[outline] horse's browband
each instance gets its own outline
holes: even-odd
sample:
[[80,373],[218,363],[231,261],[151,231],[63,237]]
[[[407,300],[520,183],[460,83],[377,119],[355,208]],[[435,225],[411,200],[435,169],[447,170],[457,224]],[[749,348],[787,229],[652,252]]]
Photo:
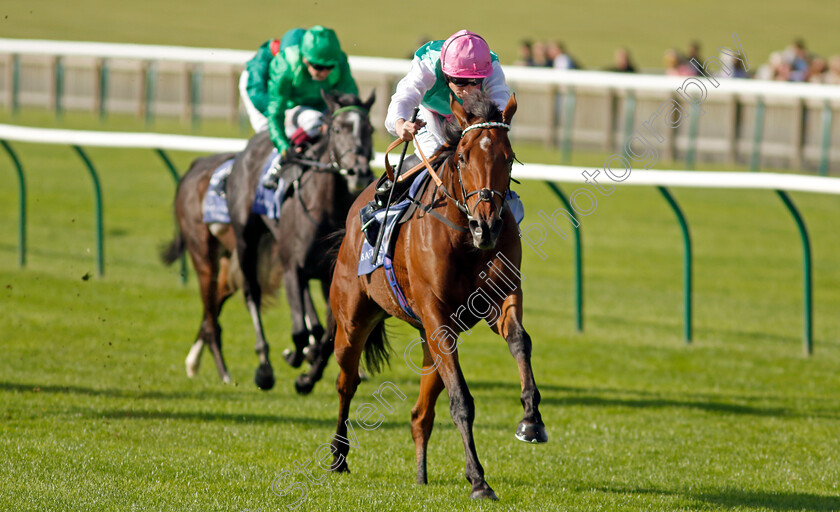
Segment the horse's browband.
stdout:
[[332,114],[333,118],[340,113],[348,111],[358,111],[362,113],[367,114],[369,111],[359,106],[351,105],[347,106],[341,107],[335,110]]
[[469,126],[463,130],[461,135],[462,137],[468,132],[473,129],[486,128],[490,128],[494,127],[503,128],[507,130],[511,130],[511,126],[508,124],[500,122],[485,122],[479,123]]

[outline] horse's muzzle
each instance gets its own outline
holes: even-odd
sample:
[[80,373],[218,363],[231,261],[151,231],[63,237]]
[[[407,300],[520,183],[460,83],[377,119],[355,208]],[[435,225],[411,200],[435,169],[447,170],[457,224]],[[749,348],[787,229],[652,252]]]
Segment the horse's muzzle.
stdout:
[[473,238],[473,244],[477,249],[486,250],[494,248],[498,240],[502,227],[502,219],[495,215],[491,218],[489,223],[483,219],[471,219],[469,222],[469,228]]

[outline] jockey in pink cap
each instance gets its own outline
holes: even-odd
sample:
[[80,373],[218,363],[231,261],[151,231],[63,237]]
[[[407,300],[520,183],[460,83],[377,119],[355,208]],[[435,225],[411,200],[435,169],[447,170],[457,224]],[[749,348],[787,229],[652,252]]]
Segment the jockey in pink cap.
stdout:
[[[388,109],[385,125],[388,132],[406,141],[414,139],[415,145],[420,147],[428,158],[443,144],[442,121],[452,115],[450,108],[450,93],[454,94],[460,103],[469,94],[477,90],[485,91],[502,111],[511,94],[497,56],[491,52],[487,43],[481,36],[467,30],[460,30],[444,41],[440,40],[427,43],[418,49],[411,63],[410,71],[398,84]],[[413,109],[420,106],[417,121],[410,121]]]

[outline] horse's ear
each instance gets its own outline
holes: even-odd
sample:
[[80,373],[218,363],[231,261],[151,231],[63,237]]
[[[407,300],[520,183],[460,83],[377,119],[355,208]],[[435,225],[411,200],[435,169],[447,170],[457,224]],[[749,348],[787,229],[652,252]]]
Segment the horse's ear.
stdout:
[[370,111],[371,106],[372,106],[375,101],[376,97],[376,91],[377,90],[373,89],[368,99],[362,105],[364,109]]
[[462,128],[466,128],[469,124],[468,120],[468,116],[465,110],[461,104],[457,100],[456,96],[452,93],[450,93],[450,107],[452,112],[455,116],[459,123]]
[[515,94],[511,94],[511,96],[504,110],[503,115],[503,122],[510,125],[511,120],[517,109],[517,103],[515,98]]
[[336,96],[331,93],[326,91],[327,90],[321,89],[321,95],[328,107],[330,112],[334,112],[336,110],[340,107],[336,99]]

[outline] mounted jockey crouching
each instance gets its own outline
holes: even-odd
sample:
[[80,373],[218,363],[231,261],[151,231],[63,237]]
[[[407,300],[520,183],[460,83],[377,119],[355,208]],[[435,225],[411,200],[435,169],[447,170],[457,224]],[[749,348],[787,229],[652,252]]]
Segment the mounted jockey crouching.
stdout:
[[267,188],[276,188],[279,177],[279,168],[318,136],[322,122],[321,115],[327,108],[321,92],[348,93],[358,96],[358,87],[351,74],[346,54],[342,51],[335,32],[321,26],[315,26],[303,33],[299,45],[291,45],[283,49],[270,61],[268,84],[267,124],[271,140],[281,157],[279,164],[268,173],[263,183]]
[[269,98],[268,87],[270,64],[274,57],[290,46],[298,46],[306,31],[301,28],[296,28],[286,32],[281,39],[270,39],[261,45],[254,56],[246,63],[246,67],[240,76],[239,85],[240,97],[254,132],[258,133],[268,128],[267,114]]
[[[492,101],[502,112],[510,99],[511,93],[497,55],[490,50],[486,41],[479,35],[466,30],[460,30],[447,39],[428,42],[416,50],[409,72],[398,84],[389,104],[385,125],[388,132],[405,141],[414,140],[415,155],[406,159],[403,168],[409,169],[420,162],[419,151],[429,158],[444,144],[443,123],[452,117],[450,98],[453,94],[461,105],[469,94],[480,90],[489,95]],[[386,179],[377,189],[377,203],[387,196],[392,183]],[[521,203],[516,195],[514,202],[508,197],[512,210],[522,212]],[[410,121],[412,110],[419,106],[419,112],[415,123]],[[521,215],[517,215],[517,220],[521,220]]]

